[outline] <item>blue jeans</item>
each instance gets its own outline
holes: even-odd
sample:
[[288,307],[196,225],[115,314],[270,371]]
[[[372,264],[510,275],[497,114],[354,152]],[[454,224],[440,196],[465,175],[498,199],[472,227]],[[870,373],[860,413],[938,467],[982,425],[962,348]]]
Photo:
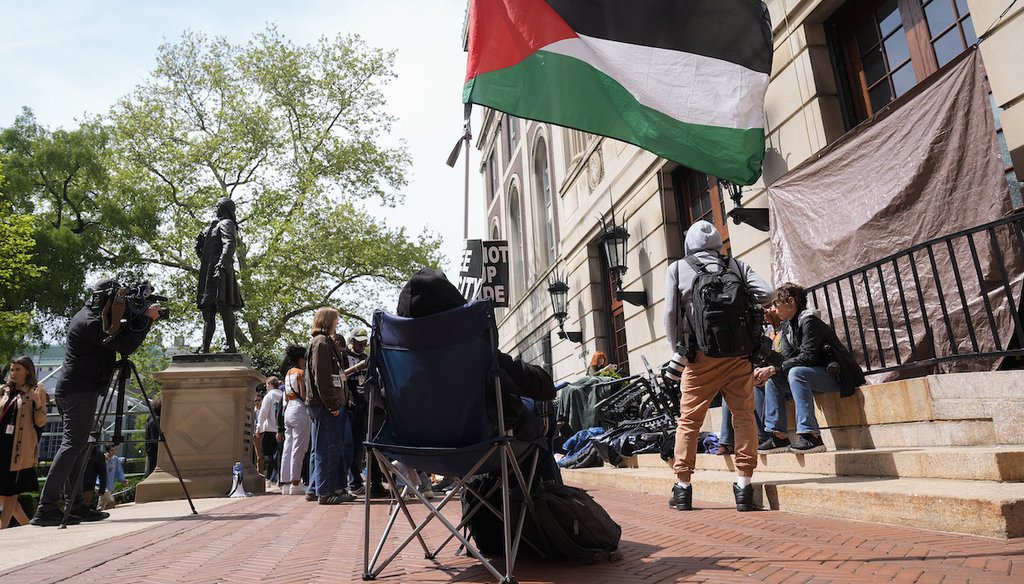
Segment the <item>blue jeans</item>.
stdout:
[[825,393],[838,392],[840,388],[837,380],[822,367],[795,366],[785,374],[777,374],[767,381],[765,392],[765,429],[770,432],[785,433],[788,426],[785,405],[786,395],[791,394],[794,400],[798,434],[819,433],[820,429],[814,413],[813,393]]
[[351,453],[351,435],[347,413],[344,408],[337,416],[332,415],[323,405],[310,405],[309,409],[313,422],[313,454],[311,458],[311,485],[317,495],[322,497],[331,495],[343,489],[347,484],[347,475],[351,460],[345,457],[346,432],[348,436],[348,452]]
[[[733,425],[732,424],[732,413],[724,399],[722,399],[721,412],[722,416],[719,443],[723,445],[735,446]],[[754,386],[754,413],[759,435],[759,442],[763,442],[763,438],[765,399],[765,386]]]
[[309,409],[311,418],[310,443],[308,453],[307,484],[306,495],[317,495],[315,479],[315,458],[314,454],[316,450],[317,439],[316,422],[312,418],[312,413]]

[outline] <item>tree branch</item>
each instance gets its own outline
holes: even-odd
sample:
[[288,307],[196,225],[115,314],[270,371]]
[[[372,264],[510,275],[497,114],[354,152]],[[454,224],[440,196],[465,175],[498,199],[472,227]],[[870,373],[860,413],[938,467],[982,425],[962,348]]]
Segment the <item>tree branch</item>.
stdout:
[[165,176],[151,163],[145,163],[145,167],[157,176],[167,185],[171,188],[171,198],[173,203],[186,211],[193,220],[197,219],[191,208],[180,201],[177,196],[179,190],[173,182]]
[[[166,260],[158,258],[152,258],[142,257],[138,259],[142,262],[156,264],[198,274],[199,270],[196,268],[185,264],[178,261]],[[106,261],[120,261],[124,259],[124,256],[116,253],[102,246],[98,246],[98,249],[105,254]]]

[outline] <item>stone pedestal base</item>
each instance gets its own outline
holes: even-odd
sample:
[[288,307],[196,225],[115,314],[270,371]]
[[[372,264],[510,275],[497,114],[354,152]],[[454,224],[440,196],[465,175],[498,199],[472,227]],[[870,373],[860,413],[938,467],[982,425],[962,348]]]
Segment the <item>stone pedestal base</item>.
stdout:
[[[227,496],[232,483],[232,466],[237,461],[243,462],[244,490],[254,493],[264,493],[264,480],[252,464],[253,408],[257,385],[265,381],[265,377],[248,365],[248,359],[240,354],[175,355],[169,368],[153,375],[163,384],[161,426],[172,454],[190,495],[194,498]],[[156,470],[136,487],[136,503],[181,499],[185,496],[165,447],[160,444]]]

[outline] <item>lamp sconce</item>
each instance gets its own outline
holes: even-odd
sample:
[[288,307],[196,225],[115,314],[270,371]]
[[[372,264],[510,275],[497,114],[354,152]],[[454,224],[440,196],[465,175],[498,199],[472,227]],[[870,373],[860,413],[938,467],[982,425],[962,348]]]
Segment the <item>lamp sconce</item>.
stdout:
[[768,232],[770,228],[769,217],[769,210],[766,208],[745,208],[741,207],[742,190],[741,186],[724,179],[718,179],[718,183],[720,192],[728,192],[734,204],[734,208],[728,212],[728,216],[732,218],[735,224],[740,224],[745,223],[756,229],[764,232]]
[[621,286],[622,276],[626,273],[628,268],[626,260],[628,247],[629,232],[624,225],[615,225],[614,213],[610,223],[606,223],[601,219],[602,231],[600,238],[600,242],[604,249],[610,271],[617,274],[615,296],[617,300],[624,301],[636,306],[646,307],[648,303],[648,297],[646,291],[622,291]]
[[557,334],[560,339],[566,339],[574,343],[578,343],[582,342],[582,331],[565,331],[564,322],[568,316],[567,307],[569,286],[564,282],[564,276],[558,276],[557,273],[549,283],[548,290],[551,299],[554,316],[558,323],[559,329]]

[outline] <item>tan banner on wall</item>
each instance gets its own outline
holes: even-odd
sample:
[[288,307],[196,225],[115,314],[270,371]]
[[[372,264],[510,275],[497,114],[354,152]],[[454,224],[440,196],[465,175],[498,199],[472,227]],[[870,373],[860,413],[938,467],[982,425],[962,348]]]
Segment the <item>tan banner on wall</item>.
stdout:
[[[823,154],[783,176],[768,188],[771,228],[773,278],[776,285],[789,281],[808,286],[818,285],[929,240],[990,222],[1012,211],[979,53],[973,49],[941,74],[846,135]],[[1019,240],[1008,226],[997,231],[979,233],[892,258],[861,274],[830,283],[813,300],[861,362],[876,370],[894,367],[913,360],[939,359],[958,354],[1002,349],[1014,331],[1009,302],[1000,281],[1000,254],[1012,284],[1018,283],[1021,270]],[[993,366],[992,359],[983,364],[941,360],[940,371]],[[930,372],[931,366],[902,372],[903,377]],[[1020,300],[1020,286],[1012,287],[1015,302]]]

